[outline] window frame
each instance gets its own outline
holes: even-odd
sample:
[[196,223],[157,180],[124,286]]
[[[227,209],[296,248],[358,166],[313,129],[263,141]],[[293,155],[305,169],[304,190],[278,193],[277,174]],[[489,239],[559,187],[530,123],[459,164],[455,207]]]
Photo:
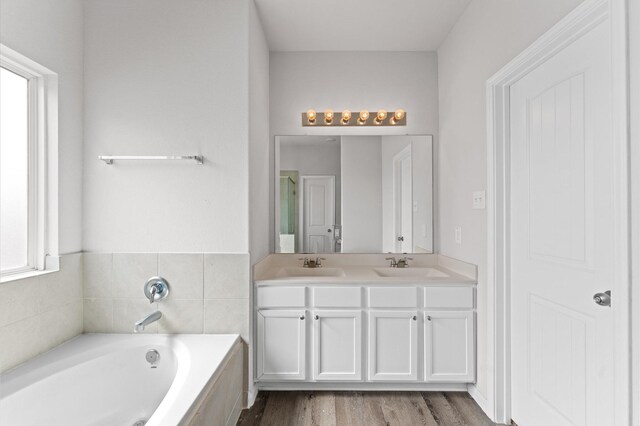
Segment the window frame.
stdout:
[[28,97],[28,237],[27,266],[0,271],[0,283],[42,273],[59,270],[57,238],[57,175],[58,79],[57,74],[0,43],[0,66],[18,75],[27,79]]

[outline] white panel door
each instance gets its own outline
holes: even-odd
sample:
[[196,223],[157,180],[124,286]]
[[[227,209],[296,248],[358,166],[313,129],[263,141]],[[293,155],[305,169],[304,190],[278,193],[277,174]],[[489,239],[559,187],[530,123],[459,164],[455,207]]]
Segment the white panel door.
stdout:
[[313,312],[314,324],[314,380],[346,381],[362,380],[362,314],[361,310],[337,311],[330,311],[318,310]]
[[430,382],[455,382],[466,383],[474,381],[475,352],[474,343],[474,313],[470,311],[433,311],[424,313],[425,318],[424,327],[425,381]]
[[417,374],[418,339],[417,324],[417,311],[369,311],[368,342],[368,380],[373,381],[417,381]]
[[300,179],[303,181],[303,207],[302,211],[303,221],[303,251],[306,253],[330,253],[335,251],[333,234],[335,222],[335,176],[304,176]]
[[257,316],[258,337],[257,335],[258,379],[263,380],[302,380],[306,379],[305,368],[306,326],[306,316],[304,310],[259,310]]
[[595,27],[511,86],[511,348],[512,418],[518,425],[613,425],[613,311],[617,304],[604,308],[594,303],[593,294],[609,290],[614,274],[614,244],[613,211],[614,160],[610,143],[611,123],[609,25],[607,20]]
[[413,200],[412,177],[412,156],[411,145],[409,145],[395,156],[393,161],[394,197],[394,215],[396,246],[395,251],[399,253],[409,253],[413,252]]

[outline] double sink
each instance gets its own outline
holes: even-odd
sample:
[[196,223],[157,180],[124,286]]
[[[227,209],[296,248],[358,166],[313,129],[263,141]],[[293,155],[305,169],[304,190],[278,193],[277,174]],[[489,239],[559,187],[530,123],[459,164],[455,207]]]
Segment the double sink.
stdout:
[[[384,267],[378,268],[374,267],[370,269],[379,277],[418,278],[448,278],[449,275],[435,268],[423,267],[408,267],[404,268]],[[317,277],[346,277],[345,269],[331,267],[327,268],[323,267],[315,268],[293,267],[284,267],[279,270],[276,275],[279,278],[294,278]]]

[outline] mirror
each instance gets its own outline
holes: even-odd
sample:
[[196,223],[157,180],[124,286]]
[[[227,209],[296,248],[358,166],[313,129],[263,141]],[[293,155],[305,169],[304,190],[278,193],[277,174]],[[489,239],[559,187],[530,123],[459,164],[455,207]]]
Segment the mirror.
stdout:
[[276,136],[275,141],[275,185],[276,253],[433,253],[433,192],[432,135],[415,136]]

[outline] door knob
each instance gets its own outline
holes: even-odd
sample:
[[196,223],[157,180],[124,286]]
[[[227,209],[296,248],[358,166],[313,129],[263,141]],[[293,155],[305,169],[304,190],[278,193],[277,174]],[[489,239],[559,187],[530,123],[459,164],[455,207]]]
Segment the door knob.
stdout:
[[402,242],[404,241],[404,237],[403,236],[399,236],[398,238],[397,236],[397,241]]
[[594,299],[595,303],[601,306],[610,306],[611,304],[611,291],[609,290],[602,293],[596,293],[593,297],[593,301]]

